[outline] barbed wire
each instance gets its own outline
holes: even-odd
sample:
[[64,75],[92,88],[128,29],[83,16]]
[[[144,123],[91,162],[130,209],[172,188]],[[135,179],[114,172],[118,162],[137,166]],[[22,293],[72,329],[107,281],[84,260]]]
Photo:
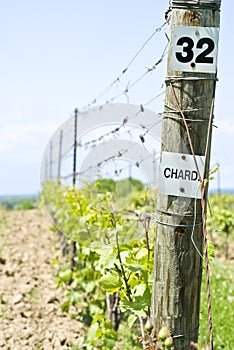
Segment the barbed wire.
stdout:
[[[167,22],[165,21],[164,23],[155,29],[152,33],[141,46],[140,48],[133,56],[125,67],[115,79],[98,95],[94,98],[87,104],[81,108],[81,110],[85,110],[97,104],[98,100],[104,96],[118,83],[119,83],[129,70],[130,67],[134,62],[137,58],[143,51],[147,45],[153,38],[156,34],[161,32],[164,27],[166,26]],[[109,103],[114,101],[121,96],[127,93],[134,86],[140,81],[144,78],[145,75],[156,68],[156,66],[160,64],[166,54],[165,50],[166,50],[168,46],[168,41],[167,44],[163,51],[163,52],[159,60],[151,67],[149,71],[148,70],[143,74],[135,81],[129,86],[126,87],[122,92],[115,96],[109,99],[107,99],[106,103]],[[169,40],[167,34],[166,36],[167,40]]]
[[[61,136],[61,132],[64,136],[63,129],[60,128],[56,133],[53,139],[51,139],[49,148],[47,148],[47,154],[44,155],[44,168],[42,172],[44,176],[44,179],[51,179],[59,177],[62,179],[66,179],[74,175],[72,174],[66,174],[61,177],[61,171],[62,165],[70,159],[74,157],[74,147],[81,147],[85,149],[90,146],[90,147],[94,148],[101,144],[103,145],[108,141],[104,139],[111,135],[117,140],[121,137],[123,139],[125,135],[129,136],[132,140],[134,136],[138,140],[137,145],[141,144],[145,147],[144,143],[144,138],[147,133],[158,124],[162,123],[162,118],[160,114],[158,114],[159,118],[153,123],[147,125],[147,123],[131,124],[126,125],[141,113],[145,113],[145,106],[148,106],[150,103],[164,94],[164,91],[163,91],[152,98],[145,103],[140,105],[138,110],[131,115],[125,116],[120,124],[116,126],[111,130],[105,133],[98,137],[83,143],[81,139],[76,141],[69,145],[67,143],[65,150],[63,150]],[[56,155],[52,154],[51,149],[51,145],[55,145],[52,149],[56,150]],[[125,132],[120,134],[121,128],[126,128]],[[73,130],[74,125],[71,125],[70,135]],[[133,144],[128,148],[130,149],[135,146]],[[141,163],[141,160],[135,163]],[[70,117],[69,122],[72,121]],[[87,171],[91,169],[88,167]]]
[[[121,149],[115,152],[114,154],[95,164],[90,166],[87,168],[81,171],[76,172],[76,176],[80,176],[85,174],[85,173],[89,172],[94,169],[98,169],[102,166],[109,162],[111,160],[119,159],[120,158],[127,153],[133,148],[137,146],[137,145],[141,145],[145,143],[145,136],[149,133],[151,129],[160,123],[161,123],[161,119],[160,119],[149,127],[144,126],[145,131],[143,134],[139,134],[139,140],[134,142],[133,144],[126,149]],[[67,174],[69,175],[61,176],[62,179],[66,179],[73,176],[73,174]],[[139,167],[142,162],[141,158],[140,160],[136,161],[136,165]]]
[[[85,147],[92,146],[93,148],[97,146],[100,142],[105,143],[105,137],[112,136],[116,139],[123,137],[128,134],[135,133],[138,140],[133,143],[129,148],[128,146],[128,151],[140,144],[145,148],[145,136],[158,124],[162,123],[162,116],[158,114],[159,118],[156,122],[149,125],[141,123],[137,125],[130,124],[130,128],[126,129],[125,133],[120,135],[118,133],[120,132],[121,128],[125,128],[128,122],[139,116],[140,114],[145,112],[145,107],[150,105],[154,101],[158,98],[165,94],[164,90],[151,98],[143,104],[140,104],[139,109],[134,114],[123,117],[122,123],[111,130],[101,135],[101,136],[88,141],[83,144],[80,140],[77,140],[75,144],[74,143],[70,144],[70,147],[62,151],[60,155],[61,159],[57,159],[56,156],[52,158],[51,152],[51,148],[48,149],[48,156],[44,158],[46,158],[44,173],[44,178],[57,178],[58,174],[60,175],[61,170],[57,170],[59,162],[61,166],[61,164],[73,157],[73,153],[74,145],[77,147]],[[81,172],[77,172],[75,175],[80,176],[94,169],[98,170],[103,165],[107,163],[112,159],[116,159],[117,157],[115,153],[114,155],[105,159],[100,163],[88,168]],[[73,134],[73,130],[74,126],[70,121],[74,121],[72,116],[65,125],[67,130],[66,135]],[[75,174],[71,173],[60,176],[61,179],[62,180],[67,180]],[[139,167],[143,160],[139,159],[139,160],[135,162],[135,165]],[[56,138],[59,138],[61,133],[61,127],[56,134]],[[51,140],[50,144],[54,144],[58,143],[58,140]],[[71,123],[70,124],[70,131],[68,131],[67,124]],[[57,152],[58,157],[60,152]],[[54,171],[50,170],[54,168]],[[142,129],[142,132],[139,130]]]
[[[119,168],[121,167],[117,167],[116,161],[116,157],[112,159],[114,163],[115,168],[113,172],[109,171],[104,173],[102,171],[102,175],[111,177],[114,176],[118,176],[122,173],[130,168],[132,169],[134,167],[140,168],[142,163],[148,160],[148,159],[152,159],[152,163],[153,163],[160,158],[158,157],[157,159],[156,157],[160,152],[161,151],[156,152],[156,150],[154,153],[149,155],[148,157],[144,157],[143,159],[133,162],[134,161],[129,162],[129,160],[126,160],[129,164],[126,166]],[[100,168],[102,166],[101,164]],[[131,177],[130,175],[129,177]]]
[[[72,139],[74,130],[73,120],[74,116],[71,116],[60,128],[60,137],[58,131],[54,138],[52,138],[50,147],[47,151],[48,154],[44,156],[44,170],[43,172],[45,180],[47,178],[54,179],[61,175],[61,168],[62,160],[72,157],[71,151],[78,146],[82,147],[95,146],[111,135],[117,138],[120,131],[128,122],[132,118],[136,117],[139,113],[144,112],[144,108],[149,105],[159,97],[163,95],[164,91],[158,94],[145,103],[145,105],[141,104],[138,111],[132,116],[124,117],[122,123],[122,124],[92,140],[86,141],[83,145],[81,139],[76,141],[71,145],[69,146],[68,140]],[[99,99],[109,92],[117,83],[119,83],[129,70],[129,69],[156,34],[161,32],[166,25],[166,20],[163,24],[156,28],[140,47],[117,77],[117,78],[113,80],[109,86],[100,93],[97,98],[93,99],[89,104],[83,107],[80,111],[84,118],[88,107],[95,105]],[[126,95],[129,103],[129,98],[128,93],[150,73],[154,71],[163,60],[167,53],[167,49],[169,44],[169,39],[165,31],[165,35],[167,42],[158,60],[150,67],[146,67],[146,71],[138,77],[131,83],[129,82],[126,88],[105,102],[105,104],[114,102],[123,95]],[[139,141],[145,148],[144,141],[144,136],[148,133],[151,126],[147,129],[147,125],[139,124],[139,128],[142,128],[144,132],[139,135]],[[116,155],[112,155],[103,161],[105,163],[112,159],[116,159]],[[132,126],[132,129],[127,128],[126,133],[130,134],[137,128]],[[65,178],[69,177],[71,175],[65,175]],[[140,165],[141,160],[137,161]],[[61,131],[63,135],[61,140]],[[130,148],[134,147],[133,144]]]
[[[73,115],[59,128],[59,131],[63,133],[62,139],[61,141],[57,135],[57,140],[52,138],[51,143],[53,150],[48,150],[48,155],[44,157],[45,161],[45,169],[43,173],[45,178],[49,176],[50,178],[54,178],[55,174],[60,175],[60,169],[57,163],[61,164],[61,160],[68,156],[75,144],[69,146],[67,140],[71,140],[74,126],[73,123]],[[128,93],[141,81],[143,80],[145,76],[154,71],[157,67],[163,60],[167,52],[169,41],[168,37],[165,32],[166,39],[167,37],[167,42],[159,58],[151,67],[147,67],[145,72],[138,77],[131,83],[129,82],[126,88],[122,91],[109,99],[104,103],[112,103],[116,100],[123,95],[126,95],[129,103]],[[167,23],[165,22],[152,32],[152,33],[140,47],[125,67],[117,77],[105,90],[98,95],[98,99],[108,92],[117,82],[119,83],[126,74],[131,66],[137,58],[143,51],[148,44],[157,33],[160,33]],[[102,140],[112,134],[115,136],[119,130],[117,127],[116,129],[102,135],[97,139],[90,140],[89,142],[86,142],[85,147],[89,144],[94,146],[98,142]],[[97,103],[97,99],[94,99],[86,106],[81,109],[83,116],[87,108]],[[154,101],[159,97],[163,95],[164,92],[162,92],[150,99],[144,106],[147,106]],[[133,118],[143,111],[144,111],[144,107],[141,103],[139,110],[132,118]],[[123,125],[118,128],[122,129],[127,121],[123,119]],[[79,145],[79,140],[76,144]],[[132,132],[128,130],[127,133]],[[141,127],[144,128],[143,124]]]
[[112,103],[117,99],[124,95],[126,95],[128,98],[128,93],[150,73],[151,73],[156,69],[159,64],[163,62],[163,60],[167,53],[167,49],[169,44],[169,40],[167,36],[166,36],[168,41],[167,42],[163,51],[158,61],[151,66],[146,68],[146,71],[142,74],[134,81],[130,84],[130,81],[128,84],[125,89],[108,100],[107,99],[106,103]]
[[[96,138],[94,138],[84,143],[81,142],[81,140],[78,140],[77,145],[78,147],[82,146],[83,147],[93,146],[107,137],[116,134],[128,124],[130,120],[136,118],[140,113],[144,112],[145,107],[149,106],[150,104],[165,93],[165,89],[163,91],[156,95],[145,103],[146,104],[140,104],[138,111],[131,116],[125,115],[122,120],[122,123],[118,126]],[[138,124],[140,128],[144,129],[147,127],[146,126],[142,124]],[[129,130],[125,133],[127,133],[131,132],[131,130]],[[137,126],[133,127],[136,128],[136,127]],[[161,114],[160,117],[161,118]]]
[[[136,112],[131,115],[125,115],[121,123],[105,133],[98,137],[90,140],[83,143],[81,139],[76,141],[76,147],[82,147],[86,148],[90,146],[95,147],[102,141],[103,143],[106,137],[110,136],[119,137],[118,133],[121,129],[125,128],[128,123],[135,118],[139,116],[139,114],[144,113],[146,107],[147,107],[154,101],[164,95],[165,91],[164,89],[163,91],[157,94],[151,98],[143,104],[140,104],[139,108]],[[53,164],[57,166],[58,162],[63,163],[61,162],[70,158],[74,156],[72,152],[74,147],[74,141],[72,144],[60,153],[61,160],[57,159],[57,157],[54,161],[50,155],[50,148],[48,148],[48,156],[44,155],[45,161],[45,168],[48,167],[48,164],[53,165]],[[127,129],[125,133],[121,135],[122,137],[128,134],[130,135],[134,131],[138,128],[144,130],[144,134],[140,134],[142,139],[147,133],[151,129],[156,125],[162,123],[162,118],[161,114],[157,114],[160,116],[159,120],[155,123],[149,125],[140,123],[133,126],[131,123],[131,128]],[[68,119],[66,126],[66,133],[62,133],[69,136],[69,134],[73,129],[73,119],[72,117]],[[53,144],[60,143],[60,137],[62,129],[60,128],[56,133],[54,138],[49,142]],[[70,131],[68,131],[67,124],[71,123],[70,124]],[[49,172],[44,169],[44,175]],[[48,179],[48,175],[44,177]]]

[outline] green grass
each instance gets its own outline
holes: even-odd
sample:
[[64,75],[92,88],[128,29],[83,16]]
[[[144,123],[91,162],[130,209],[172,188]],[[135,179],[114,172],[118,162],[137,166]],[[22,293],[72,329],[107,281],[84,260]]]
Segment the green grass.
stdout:
[[[223,349],[228,350],[234,350],[234,334],[233,330],[234,322],[234,272],[234,266],[227,262],[225,264],[215,260],[211,264],[211,301],[213,324],[213,331],[214,349],[219,350]],[[205,288],[205,276],[203,276],[203,280],[201,298],[201,307],[200,330],[200,336],[199,343],[204,349],[207,341],[209,345],[209,335],[207,309],[207,300]]]

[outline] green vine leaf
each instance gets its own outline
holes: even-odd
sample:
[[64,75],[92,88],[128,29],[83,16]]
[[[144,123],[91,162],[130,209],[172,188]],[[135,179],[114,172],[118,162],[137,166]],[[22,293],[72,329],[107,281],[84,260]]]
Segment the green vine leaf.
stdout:
[[108,293],[113,293],[118,291],[122,286],[122,280],[118,274],[113,272],[111,273],[109,273],[101,277],[100,281],[99,279],[100,286],[104,288]]

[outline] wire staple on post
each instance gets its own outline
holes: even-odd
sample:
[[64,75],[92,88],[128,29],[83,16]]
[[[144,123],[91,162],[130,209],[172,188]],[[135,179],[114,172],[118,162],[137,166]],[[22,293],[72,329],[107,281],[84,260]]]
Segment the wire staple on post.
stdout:
[[190,336],[198,330],[200,325],[198,324],[192,331],[186,332],[182,334],[176,335],[172,335],[172,338],[183,338],[188,339],[192,338]]

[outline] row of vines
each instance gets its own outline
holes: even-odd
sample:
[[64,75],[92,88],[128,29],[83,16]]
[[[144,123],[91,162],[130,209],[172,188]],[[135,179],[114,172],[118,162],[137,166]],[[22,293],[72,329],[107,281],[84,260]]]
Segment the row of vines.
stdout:
[[[53,219],[53,230],[60,234],[62,250],[67,257],[67,263],[62,265],[54,258],[53,263],[60,265],[56,278],[58,287],[63,288],[67,300],[61,305],[63,312],[68,312],[79,321],[83,323],[84,327],[87,331],[78,344],[74,344],[74,349],[101,349],[105,350],[114,349],[173,349],[173,338],[164,326],[157,335],[153,333],[150,318],[151,297],[153,276],[154,244],[156,229],[153,215],[145,214],[154,212],[156,194],[153,190],[147,191],[143,186],[141,182],[130,178],[119,182],[103,179],[79,189],[73,186],[65,186],[58,182],[47,181],[44,185],[41,198],[43,204]],[[213,215],[209,216],[208,223],[211,242],[210,246],[211,256],[218,236],[217,244],[226,258],[230,258],[230,245],[233,239],[234,221],[234,198],[230,196],[221,196],[215,195],[210,198]],[[72,257],[75,263],[71,268],[70,253],[71,242],[76,242],[76,255]],[[201,330],[205,332],[207,319],[202,314],[201,325]],[[228,347],[222,347],[226,340],[220,339],[220,348],[232,349]],[[191,347],[199,349],[198,345],[191,343]],[[206,340],[202,334],[201,338],[204,345]]]

